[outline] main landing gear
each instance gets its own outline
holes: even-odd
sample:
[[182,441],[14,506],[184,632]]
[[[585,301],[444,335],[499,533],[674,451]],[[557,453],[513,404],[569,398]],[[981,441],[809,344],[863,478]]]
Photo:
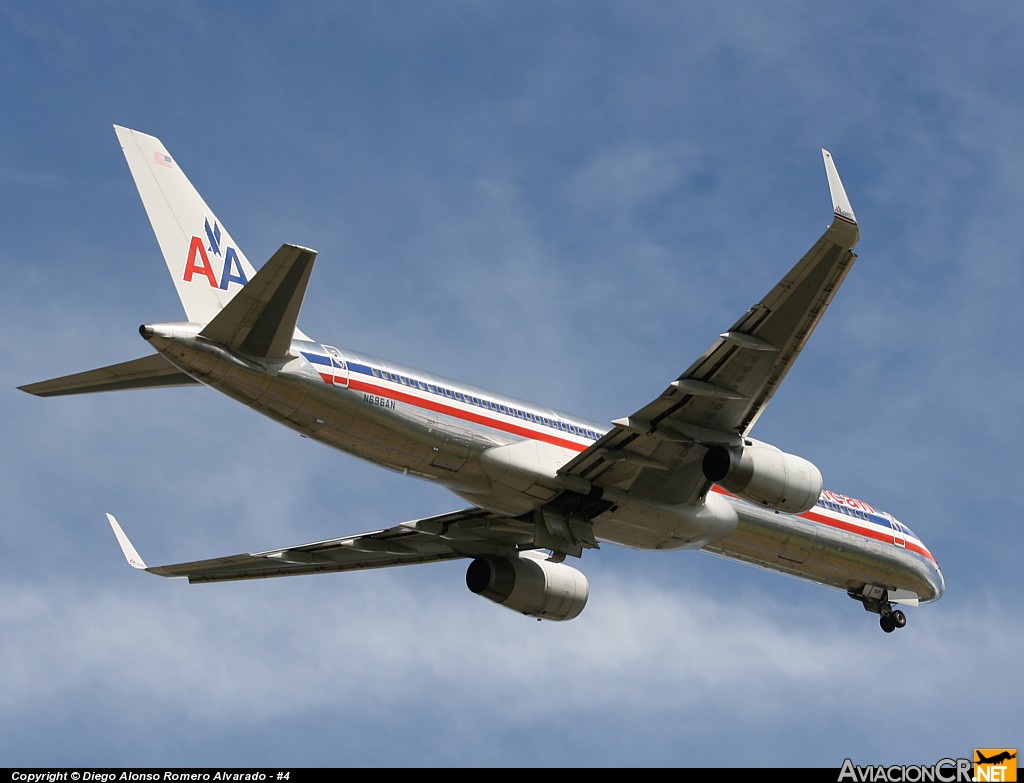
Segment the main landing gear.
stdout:
[[901,610],[894,608],[888,597],[888,591],[884,588],[873,586],[865,586],[858,591],[853,590],[847,591],[850,597],[861,602],[866,610],[880,615],[879,623],[882,630],[887,633],[891,633],[898,628],[903,628],[907,622],[906,614]]

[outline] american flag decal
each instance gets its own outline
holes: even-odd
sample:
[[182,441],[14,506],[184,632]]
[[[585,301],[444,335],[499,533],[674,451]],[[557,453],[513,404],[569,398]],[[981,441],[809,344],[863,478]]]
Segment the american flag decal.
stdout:
[[153,160],[155,164],[167,167],[168,168],[173,168],[173,162],[170,156],[160,152],[153,152]]

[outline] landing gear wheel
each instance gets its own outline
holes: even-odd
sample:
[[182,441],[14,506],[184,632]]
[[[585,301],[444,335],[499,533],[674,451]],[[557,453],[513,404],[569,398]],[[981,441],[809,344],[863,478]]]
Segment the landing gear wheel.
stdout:
[[892,612],[891,616],[896,628],[902,628],[907,624],[907,619],[904,612],[900,610],[896,610]]
[[883,631],[887,633],[893,632],[898,625],[892,615],[883,615],[880,619],[880,625]]

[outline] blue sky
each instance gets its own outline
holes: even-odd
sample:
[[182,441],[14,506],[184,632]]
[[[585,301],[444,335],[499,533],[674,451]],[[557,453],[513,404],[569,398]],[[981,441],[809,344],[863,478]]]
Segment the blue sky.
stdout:
[[[1024,195],[1021,155],[1024,11],[1018,3],[392,2],[373,3],[17,2],[0,5],[2,270],[2,514],[0,760],[11,766],[686,767],[931,763],[981,748],[1024,745],[1019,519],[1022,270],[1019,231]],[[832,217],[819,148],[831,149],[862,228],[858,264],[753,434],[818,464],[828,487],[890,511],[923,537],[945,570],[947,596],[909,613],[908,628],[890,635],[844,594],[693,552],[639,553],[606,546],[581,561],[592,588],[587,610],[572,623],[535,623],[471,595],[460,563],[314,578],[194,587],[127,568],[102,514],[116,513],[149,563],[165,563],[318,540],[462,507],[458,498],[311,443],[204,388],[40,400],[14,389],[22,384],[147,354],[136,327],[182,314],[111,126],[117,122],[160,137],[256,265],[288,241],[320,251],[300,323],[308,335],[605,421],[633,412],[658,393],[800,257]]]

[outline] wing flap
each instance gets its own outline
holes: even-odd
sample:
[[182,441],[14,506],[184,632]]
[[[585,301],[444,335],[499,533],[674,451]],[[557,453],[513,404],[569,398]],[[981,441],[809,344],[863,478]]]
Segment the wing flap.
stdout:
[[532,528],[515,520],[495,516],[477,507],[404,523],[387,529],[284,548],[153,567],[146,566],[114,518],[108,514],[108,518],[128,562],[135,568],[165,577],[186,578],[192,583],[217,582],[341,572],[426,563],[480,556],[512,554],[532,542]]

